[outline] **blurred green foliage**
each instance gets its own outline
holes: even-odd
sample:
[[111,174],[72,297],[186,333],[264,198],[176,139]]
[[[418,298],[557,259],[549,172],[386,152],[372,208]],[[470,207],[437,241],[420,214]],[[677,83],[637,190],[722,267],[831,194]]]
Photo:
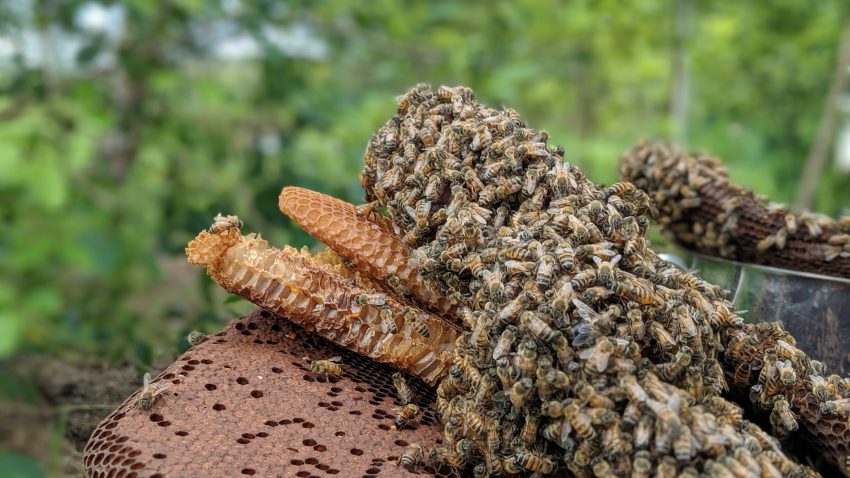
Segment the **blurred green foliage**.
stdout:
[[[220,211],[239,214],[250,231],[260,231],[274,243],[313,244],[276,210],[280,187],[298,183],[355,202],[363,201],[358,177],[362,154],[370,135],[394,113],[395,97],[417,82],[470,85],[484,103],[517,109],[531,126],[550,131],[554,143],[565,146],[568,159],[601,183],[614,181],[619,154],[641,137],[668,138],[674,125],[670,113],[676,1],[476,1],[275,2],[171,0],[92,3],[69,0],[0,1],[0,49],[12,46],[0,69],[0,358],[24,351],[149,363],[155,355],[177,353],[189,329],[215,330],[246,305],[224,303],[226,296],[183,258],[183,246]],[[688,144],[724,157],[737,180],[780,201],[790,201],[822,109],[848,4],[845,0],[824,0],[815,7],[805,0],[769,2],[693,2],[689,30],[683,45],[689,79]],[[823,211],[835,214],[850,194],[845,175],[827,174],[817,202]],[[92,9],[116,13],[121,28],[109,29],[91,20]]]

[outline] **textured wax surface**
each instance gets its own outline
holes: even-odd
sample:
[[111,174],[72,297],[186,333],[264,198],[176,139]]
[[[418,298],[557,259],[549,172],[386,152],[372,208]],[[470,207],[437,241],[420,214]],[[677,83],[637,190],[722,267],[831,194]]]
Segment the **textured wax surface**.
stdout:
[[836,221],[825,216],[809,213],[793,214],[784,206],[767,207],[765,199],[757,197],[753,192],[729,181],[727,169],[719,159],[703,154],[687,153],[673,150],[665,145],[642,142],[626,152],[621,161],[620,171],[622,179],[630,181],[648,193],[657,204],[661,224],[678,241],[690,248],[706,254],[724,257],[740,261],[840,277],[850,277],[850,217]]
[[[391,380],[393,370],[340,348],[258,308],[246,317],[232,322],[220,333],[188,351],[153,380],[172,384],[150,411],[133,407],[139,392],[131,396],[98,426],[85,448],[83,459],[88,477],[124,476],[161,477],[212,476],[352,477],[413,476],[403,468],[395,465],[408,443],[419,443],[428,448],[437,445],[440,436],[432,406],[434,393],[420,381],[410,377],[408,382],[414,391],[414,402],[424,409],[418,420],[401,430],[392,430],[393,408],[399,405]],[[310,372],[308,359],[322,359],[342,355],[343,375],[326,377]],[[423,476],[454,476],[422,465],[419,470]]]
[[[276,249],[255,235],[242,236],[237,228],[227,228],[214,233],[202,231],[186,249],[190,262],[205,265],[211,278],[227,290],[276,313],[334,342],[376,360],[403,368],[432,384],[443,375],[448,366],[444,356],[456,339],[456,331],[443,321],[413,307],[405,306],[388,294],[365,288],[369,286],[344,275],[344,266],[319,263],[310,254],[302,254],[290,247]],[[417,326],[421,320],[429,330],[424,336]],[[374,303],[358,303],[359,298],[370,298]],[[388,333],[391,328],[397,332]]]
[[353,262],[357,268],[368,272],[373,278],[386,282],[394,281],[424,304],[439,312],[456,318],[457,314],[452,303],[420,278],[418,268],[413,264],[409,248],[403,244],[386,222],[377,222],[357,213],[355,207],[348,203],[317,192],[297,187],[285,187],[279,197],[279,208],[307,232],[332,248],[340,255]]

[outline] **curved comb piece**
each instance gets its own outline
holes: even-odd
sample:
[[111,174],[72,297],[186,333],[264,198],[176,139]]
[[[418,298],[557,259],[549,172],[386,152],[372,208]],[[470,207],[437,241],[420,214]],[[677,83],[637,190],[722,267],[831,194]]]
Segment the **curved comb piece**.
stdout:
[[[371,289],[336,272],[333,266],[320,264],[292,248],[276,249],[253,233],[243,237],[237,225],[212,232],[203,231],[188,245],[186,252],[189,262],[205,266],[210,277],[228,291],[284,317],[296,324],[350,350],[413,373],[433,385],[442,377],[449,365],[446,352],[454,346],[458,333],[444,321],[419,310],[412,310],[389,295]],[[416,322],[424,315],[428,330],[426,337]]]
[[279,198],[279,209],[297,223],[309,234],[327,245],[341,256],[352,262],[359,269],[365,271],[376,280],[386,283],[392,275],[417,299],[427,307],[458,321],[460,315],[455,304],[437,291],[419,275],[419,269],[413,263],[411,252],[387,224],[371,220],[365,215],[358,214],[354,205],[315,191],[292,186],[283,188]]

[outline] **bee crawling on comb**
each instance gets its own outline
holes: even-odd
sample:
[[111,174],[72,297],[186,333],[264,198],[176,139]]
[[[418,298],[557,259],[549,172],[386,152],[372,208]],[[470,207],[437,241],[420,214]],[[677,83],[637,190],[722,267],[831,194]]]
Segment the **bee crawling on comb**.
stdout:
[[143,389],[136,402],[137,407],[143,410],[148,410],[152,408],[158,400],[161,394],[171,386],[171,384],[151,383],[151,377],[150,373],[145,373],[143,380]]

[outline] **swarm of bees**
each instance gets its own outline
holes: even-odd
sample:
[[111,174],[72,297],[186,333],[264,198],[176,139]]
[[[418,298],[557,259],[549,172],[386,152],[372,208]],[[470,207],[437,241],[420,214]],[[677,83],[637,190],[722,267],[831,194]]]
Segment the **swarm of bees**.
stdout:
[[731,182],[727,170],[720,160],[707,155],[676,151],[663,144],[652,144],[642,141],[627,152],[622,159],[620,168],[621,178],[631,182],[648,193],[658,207],[658,221],[678,241],[697,251],[737,260],[835,276],[850,277],[850,215],[836,220],[824,215],[809,212],[793,213],[783,204],[769,204],[767,199]]
[[[371,213],[385,208],[396,233],[412,251],[422,277],[459,308],[466,330],[457,340],[448,372],[437,387],[437,405],[444,427],[444,444],[428,453],[431,460],[457,467],[472,467],[475,476],[550,474],[566,469],[577,476],[774,476],[815,474],[786,455],[775,437],[743,418],[741,408],[719,396],[728,389],[727,375],[736,387],[763,386],[752,400],[770,412],[775,433],[794,434],[816,420],[799,409],[814,400],[828,413],[844,413],[844,406],[829,401],[846,397],[847,380],[823,378],[822,366],[794,347],[792,337],[769,324],[745,325],[726,300],[724,291],[658,258],[646,241],[647,216],[654,211],[649,196],[628,181],[606,187],[596,185],[563,159],[563,149],[548,146],[548,133],[527,128],[514,110],[497,111],[476,103],[471,89],[419,85],[400,98],[398,112],[370,141],[361,178]],[[846,454],[840,436],[807,432],[810,440]],[[404,466],[412,466],[424,456],[421,448],[412,447],[402,456]],[[753,343],[748,334],[763,337]]]
[[[278,251],[253,233],[242,237],[238,218],[220,219],[188,245],[187,255],[222,286],[345,347],[412,373],[437,386],[437,405],[444,428],[443,446],[428,451],[412,445],[398,463],[414,469],[423,458],[458,468],[471,468],[475,476],[550,474],[567,471],[578,476],[664,476],[813,475],[784,452],[775,436],[800,437],[823,449],[833,463],[842,465],[848,452],[846,399],[850,396],[850,381],[825,374],[824,367],[794,346],[794,338],[775,324],[743,324],[721,289],[658,258],[644,237],[652,204],[646,193],[626,181],[607,187],[596,185],[563,160],[563,150],[547,146],[548,134],[527,128],[513,110],[496,111],[477,104],[470,89],[418,86],[400,98],[398,113],[369,142],[362,179],[369,205],[359,208],[301,188],[284,188],[279,207],[342,256],[335,264],[286,248]],[[743,418],[741,407],[719,396],[731,386],[747,397],[743,405],[769,410],[773,436]],[[416,414],[398,381],[400,409],[395,428],[403,427]],[[389,219],[375,213],[386,208]]]

